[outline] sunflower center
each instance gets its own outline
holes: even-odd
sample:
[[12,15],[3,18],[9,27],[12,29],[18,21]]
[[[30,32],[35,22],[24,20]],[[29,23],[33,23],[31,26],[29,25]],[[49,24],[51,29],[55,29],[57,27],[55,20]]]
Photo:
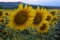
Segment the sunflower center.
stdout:
[[57,21],[57,18],[53,18],[52,22],[55,21]]
[[55,15],[55,11],[53,11],[49,14],[52,14],[54,16]]
[[5,13],[5,15],[8,15],[8,13]]
[[49,21],[51,20],[51,17],[49,16],[47,16],[46,20]]
[[58,24],[56,23],[58,22],[54,21],[54,25]]
[[40,30],[45,30],[46,28],[46,24],[44,22],[43,24],[40,28]]
[[7,35],[7,32],[3,32],[4,35]]
[[37,13],[33,21],[35,22],[32,22],[36,25],[38,25],[42,20],[42,15],[41,15],[38,13]]
[[22,11],[20,13],[19,11],[17,15],[16,15],[14,20],[17,25],[21,25],[25,23],[27,20],[28,16],[26,12]]
[[3,14],[1,10],[0,12],[0,16],[4,15]]
[[4,20],[2,18],[0,21],[2,23],[4,23]]

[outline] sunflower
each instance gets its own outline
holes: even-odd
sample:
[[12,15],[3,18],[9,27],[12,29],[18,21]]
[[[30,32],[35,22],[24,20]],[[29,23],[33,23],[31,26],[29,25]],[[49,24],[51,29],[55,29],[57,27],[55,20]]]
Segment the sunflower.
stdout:
[[13,10],[9,9],[7,10],[5,10],[4,14],[5,16],[9,16],[14,12],[16,12],[16,9],[11,9]]
[[37,28],[37,30],[39,33],[43,33],[48,32],[48,31],[50,27],[49,23],[48,22],[44,20],[45,21],[43,21],[41,26]]
[[53,24],[53,26],[56,26],[57,25],[57,21],[54,21]]
[[58,21],[58,17],[56,16],[54,16],[52,22],[57,21]]
[[8,35],[8,31],[4,30],[2,32],[3,35]]
[[52,16],[55,16],[57,14],[57,10],[52,10],[51,9],[50,14],[52,14]]
[[4,14],[8,16],[9,15],[7,12]]
[[47,13],[45,10],[41,10],[39,7],[39,5],[35,11],[36,14],[31,25],[31,28],[34,29],[36,27],[40,26],[43,21],[46,17]]
[[9,17],[12,13],[14,10],[13,11],[11,10],[5,10],[4,15],[5,17]]
[[4,12],[0,11],[0,17],[4,14],[2,13]]
[[20,4],[17,10],[17,12],[13,12],[11,16],[10,17],[10,23],[8,24],[10,27],[16,29],[14,30],[18,30],[22,31],[28,27],[32,22],[33,18],[34,18],[35,14],[33,14],[34,12],[32,8],[33,7],[28,6],[28,8],[26,4],[25,6],[24,9],[22,4]]
[[8,21],[10,19],[10,15],[13,13],[11,11],[11,14],[8,10],[8,12],[5,12],[3,17],[7,19]]
[[5,12],[8,11],[3,9],[0,11],[0,17],[5,16]]
[[0,23],[5,23],[6,21],[6,19],[2,18],[0,18]]
[[11,13],[17,9],[1,9],[1,12],[4,14],[2,16],[6,17],[7,16],[11,16],[9,15],[13,14]]
[[53,19],[53,16],[50,14],[48,14],[45,20],[49,22],[50,24]]
[[51,23],[54,25],[52,26],[56,26],[58,22],[58,17],[56,16],[55,15]]

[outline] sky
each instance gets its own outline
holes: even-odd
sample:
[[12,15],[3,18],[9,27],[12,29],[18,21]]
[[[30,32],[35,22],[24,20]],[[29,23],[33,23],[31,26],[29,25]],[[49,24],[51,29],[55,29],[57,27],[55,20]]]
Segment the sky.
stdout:
[[21,1],[21,2],[30,4],[35,5],[39,5],[50,6],[60,6],[60,0],[0,0],[0,2],[17,2]]

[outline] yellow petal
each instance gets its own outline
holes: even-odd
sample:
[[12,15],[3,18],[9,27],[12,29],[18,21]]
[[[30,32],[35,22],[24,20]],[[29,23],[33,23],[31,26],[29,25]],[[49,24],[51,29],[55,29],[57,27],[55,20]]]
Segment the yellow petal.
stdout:
[[24,4],[20,3],[18,9],[19,10],[23,10],[23,5]]
[[37,9],[38,10],[41,8],[38,6]]
[[25,9],[26,9],[28,5],[26,4],[24,8]]

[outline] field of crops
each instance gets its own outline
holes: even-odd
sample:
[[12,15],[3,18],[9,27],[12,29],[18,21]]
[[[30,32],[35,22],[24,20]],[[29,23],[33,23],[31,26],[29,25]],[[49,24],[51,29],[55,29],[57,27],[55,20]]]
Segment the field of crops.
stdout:
[[[27,5],[25,6],[25,9],[23,10],[22,6],[23,7],[22,4],[20,5],[18,9],[0,9],[0,40],[60,40],[60,10],[59,9],[56,9],[56,10],[55,9],[39,9],[39,7],[36,8],[36,9],[34,9],[29,6],[27,7]],[[55,14],[55,16],[52,16],[50,13],[51,10],[55,10],[54,12],[56,12],[56,10],[57,10],[57,13]],[[28,19],[27,22],[25,22],[26,19],[28,17]],[[53,21],[55,21],[55,24],[53,24]],[[33,18],[37,18],[37,19],[33,19]],[[41,21],[41,23],[39,24],[39,22]],[[54,19],[54,17],[57,19]],[[31,11],[31,9],[33,10]],[[49,21],[51,19],[51,21]],[[41,20],[43,20],[42,22]],[[27,28],[26,26],[28,26]],[[50,15],[48,16],[48,15]],[[47,17],[45,18],[45,17]],[[22,18],[20,19],[20,18]],[[11,21],[13,21],[11,22]],[[36,21],[34,22],[34,21]],[[9,24],[9,23],[11,23]],[[55,24],[57,24],[55,25]],[[14,26],[12,27],[12,26]],[[22,10],[22,11],[21,10]],[[40,10],[41,10],[41,11]],[[21,12],[20,11],[21,11]],[[20,13],[19,12],[20,12]],[[31,12],[31,13],[30,12]],[[41,12],[41,13],[40,12]],[[18,13],[19,13],[19,14]],[[26,14],[25,13],[26,13]],[[36,13],[36,14],[35,13]],[[40,14],[39,13],[40,13]],[[47,14],[46,14],[47,13]],[[28,16],[27,15],[28,15]],[[49,16],[50,16],[50,17]],[[26,18],[25,18],[26,17]],[[57,17],[57,18],[56,18]],[[25,22],[25,23],[24,22]],[[34,24],[33,23],[34,23]],[[36,27],[35,27],[36,26]]]

